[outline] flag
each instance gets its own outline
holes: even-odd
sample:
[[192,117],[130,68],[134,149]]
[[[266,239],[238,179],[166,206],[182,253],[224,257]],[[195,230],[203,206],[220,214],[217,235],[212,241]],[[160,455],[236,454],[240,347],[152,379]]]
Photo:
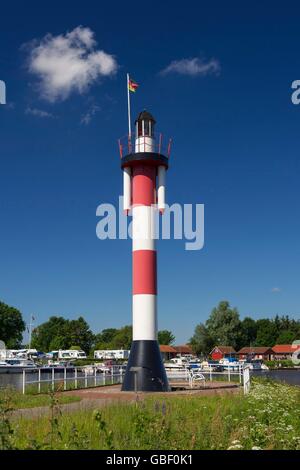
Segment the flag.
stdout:
[[128,85],[129,91],[134,92],[135,92],[139,85],[131,79],[129,77],[128,81]]

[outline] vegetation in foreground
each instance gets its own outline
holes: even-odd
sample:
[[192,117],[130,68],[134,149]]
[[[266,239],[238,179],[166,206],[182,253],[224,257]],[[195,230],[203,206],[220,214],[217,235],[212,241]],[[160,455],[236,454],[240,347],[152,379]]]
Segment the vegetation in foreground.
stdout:
[[[47,406],[51,405],[51,393],[34,394],[29,394],[23,395],[22,393],[18,392],[13,389],[5,388],[7,389],[0,389],[0,409],[2,413],[3,409],[7,406],[13,410],[19,409],[39,407],[42,406]],[[79,401],[82,399],[80,397],[62,394],[56,394],[56,400],[58,405],[66,404]]]
[[188,449],[226,449],[230,450],[241,449],[300,449],[300,389],[280,383],[253,380],[253,386],[249,396],[231,395],[207,397],[186,397],[150,398],[145,401],[137,401],[133,404],[117,404],[108,406],[100,410],[90,411],[79,411],[72,414],[62,415],[55,396],[51,397],[50,415],[38,419],[10,418],[11,410],[8,404],[1,404],[0,447],[4,449],[131,449],[173,450]]

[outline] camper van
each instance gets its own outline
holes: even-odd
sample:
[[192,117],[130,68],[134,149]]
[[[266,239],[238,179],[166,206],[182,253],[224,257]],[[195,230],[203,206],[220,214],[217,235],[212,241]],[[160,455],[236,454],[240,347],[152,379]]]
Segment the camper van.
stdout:
[[87,357],[85,352],[81,350],[59,350],[58,353],[58,359],[86,359]]
[[76,359],[86,359],[87,357],[85,352],[81,350],[60,350],[56,351],[52,351],[46,355],[48,356],[46,357],[53,359],[65,360]]
[[94,353],[94,358],[103,360],[104,359],[128,359],[130,351],[128,350],[95,350]]

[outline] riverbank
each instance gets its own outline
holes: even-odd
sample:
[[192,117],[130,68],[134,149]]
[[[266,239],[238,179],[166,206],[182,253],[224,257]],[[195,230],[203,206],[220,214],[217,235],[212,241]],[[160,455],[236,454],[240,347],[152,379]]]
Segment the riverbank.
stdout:
[[117,450],[130,449],[175,450],[186,449],[300,449],[300,388],[275,382],[253,379],[250,394],[245,396],[241,393],[208,396],[194,395],[176,395],[170,394],[151,396],[142,400],[136,396],[133,402],[120,402],[110,403],[98,409],[90,409],[78,410],[71,413],[62,413],[61,407],[52,402],[48,416],[42,416],[37,419],[22,416],[15,420],[11,418],[11,413],[1,412],[7,424],[0,430],[5,437],[2,441],[4,448],[23,449],[113,449]]

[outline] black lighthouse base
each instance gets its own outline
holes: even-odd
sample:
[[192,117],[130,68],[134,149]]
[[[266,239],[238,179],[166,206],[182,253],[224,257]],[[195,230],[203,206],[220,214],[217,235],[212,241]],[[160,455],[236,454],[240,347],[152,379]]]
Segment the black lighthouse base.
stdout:
[[140,340],[134,341],[132,343],[129,359],[122,386],[122,391],[134,391],[138,392],[142,391],[147,392],[155,392],[170,391],[164,366],[162,360],[158,342],[150,340]]

